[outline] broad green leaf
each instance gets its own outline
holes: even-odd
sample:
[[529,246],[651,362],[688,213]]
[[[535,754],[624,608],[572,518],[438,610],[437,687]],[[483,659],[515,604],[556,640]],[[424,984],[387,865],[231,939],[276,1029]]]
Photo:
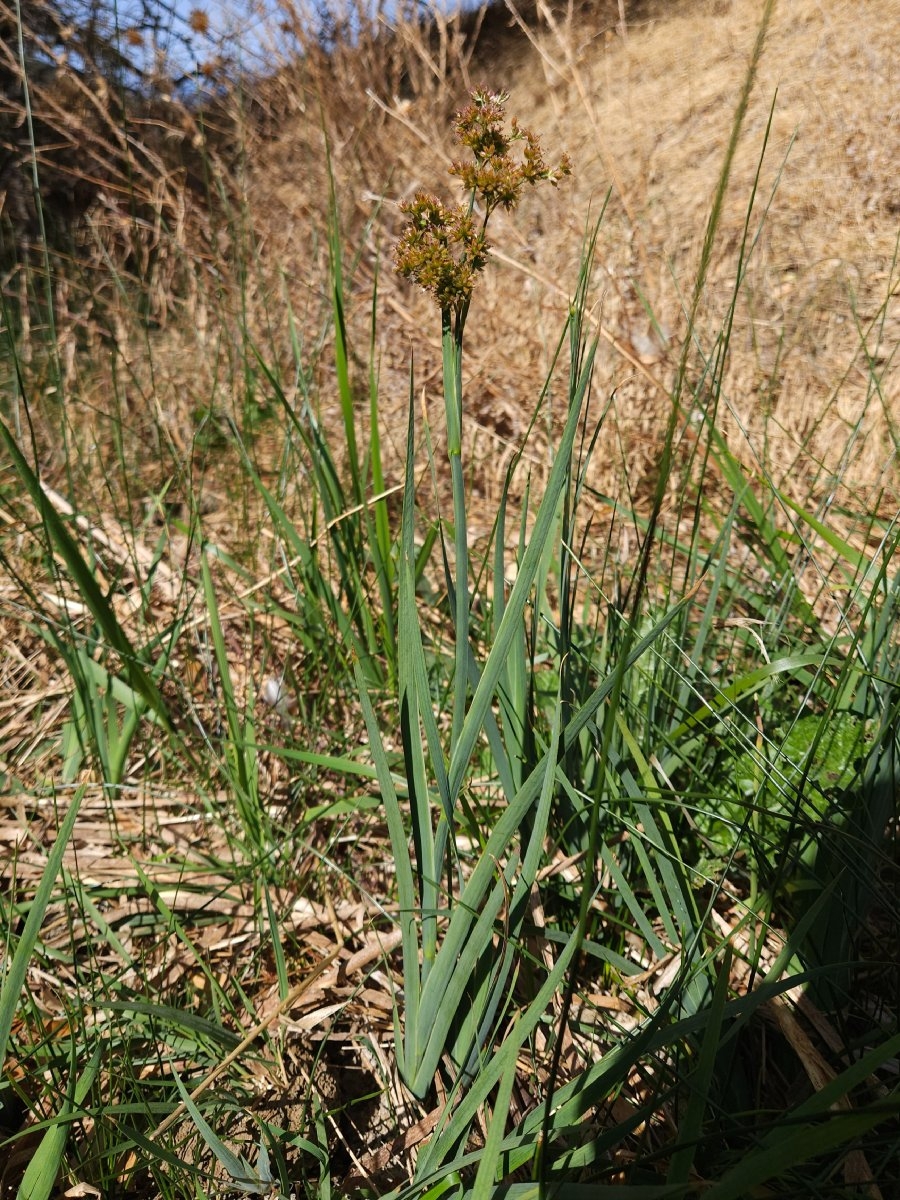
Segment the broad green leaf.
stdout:
[[67,846],[72,835],[85,792],[83,785],[75,790],[65,815],[59,827],[29,909],[25,924],[0,987],[0,1058],[4,1058],[8,1052],[10,1034],[24,985],[27,968],[33,954]]
[[88,1095],[99,1070],[101,1057],[100,1048],[96,1047],[88,1064],[76,1082],[71,1095],[66,1098],[54,1124],[46,1130],[27,1168],[17,1194],[17,1200],[48,1200],[55,1188],[70,1130],[70,1119],[73,1113],[79,1109]]

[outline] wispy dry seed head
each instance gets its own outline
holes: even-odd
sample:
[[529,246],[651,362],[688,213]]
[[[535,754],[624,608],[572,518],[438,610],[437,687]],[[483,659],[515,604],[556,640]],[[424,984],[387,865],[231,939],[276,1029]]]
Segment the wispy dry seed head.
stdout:
[[205,10],[198,8],[193,8],[189,14],[188,23],[192,31],[200,35],[205,35],[209,32],[210,24],[209,14]]

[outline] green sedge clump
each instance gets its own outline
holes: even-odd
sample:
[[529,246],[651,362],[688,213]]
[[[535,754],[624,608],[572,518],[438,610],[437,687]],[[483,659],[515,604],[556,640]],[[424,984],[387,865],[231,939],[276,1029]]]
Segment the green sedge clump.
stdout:
[[[556,167],[547,167],[538,138],[513,118],[507,131],[503,113],[508,94],[477,90],[472,93],[472,101],[454,120],[457,140],[471,151],[472,159],[453,163],[449,172],[458,177],[469,194],[468,205],[447,206],[431,194],[421,192],[400,207],[408,219],[396,249],[396,267],[400,274],[411,279],[434,297],[445,317],[452,313],[459,319],[467,309],[477,277],[484,268],[490,248],[485,235],[488,219],[499,206],[511,211],[518,203],[524,186],[546,181],[556,186],[561,178],[571,173],[569,158],[564,154]],[[521,158],[513,157],[511,148],[520,141],[523,145]]]

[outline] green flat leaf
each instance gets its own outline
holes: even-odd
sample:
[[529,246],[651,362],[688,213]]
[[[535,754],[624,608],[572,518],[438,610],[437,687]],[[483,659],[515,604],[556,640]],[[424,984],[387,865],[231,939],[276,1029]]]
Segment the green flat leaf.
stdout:
[[147,1016],[163,1024],[170,1024],[209,1039],[227,1049],[232,1049],[240,1043],[241,1036],[196,1013],[169,1005],[136,1000],[104,1001],[99,1007],[104,1010]]
[[11,962],[0,987],[0,1060],[6,1057],[11,1029],[24,986],[26,971],[39,936],[45,912],[50,901],[53,888],[60,871],[64,854],[73,831],[85,790],[83,786],[76,790],[50,850],[44,870],[30,906],[24,928],[13,953]]
[[220,1164],[228,1173],[234,1186],[240,1190],[251,1194],[266,1195],[270,1189],[268,1181],[263,1181],[258,1173],[243,1157],[235,1155],[216,1135],[190,1096],[177,1072],[173,1071],[173,1076],[185,1107],[201,1136]]
[[471,1192],[472,1200],[489,1200],[495,1193],[495,1183],[505,1130],[506,1121],[509,1113],[513,1087],[515,1083],[517,1071],[517,1055],[508,1055],[500,1079],[488,1126],[488,1132],[478,1169],[474,1186]]
[[27,1168],[17,1194],[17,1200],[48,1200],[56,1185],[70,1128],[70,1116],[82,1105],[92,1086],[100,1065],[100,1047],[94,1050],[89,1064],[78,1079],[71,1096],[66,1098],[58,1115],[57,1122],[46,1131]]
[[728,993],[729,976],[732,959],[731,946],[727,945],[719,968],[715,989],[709,1008],[709,1020],[704,1033],[698,1065],[688,1080],[689,1096],[687,1109],[678,1129],[678,1146],[672,1156],[667,1179],[667,1183],[687,1185],[690,1177],[703,1129],[703,1120],[709,1101]]
[[110,603],[100,590],[92,571],[84,559],[76,542],[44,492],[39,478],[24,457],[6,424],[0,419],[0,439],[5,445],[18,475],[41,516],[41,520],[50,539],[65,562],[79,591],[110,645],[118,653],[124,671],[133,689],[144,698],[166,729],[170,724],[165,704],[154,681],[141,665],[140,659],[121,626]]
[[[420,982],[417,932],[418,902],[403,817],[377,721],[360,665],[355,664],[354,669],[371,751],[380,788],[391,842],[393,849],[400,912],[398,918],[402,937],[405,1007],[405,1019],[415,1030],[418,1018]],[[412,1068],[405,1063],[404,1041],[397,1030],[398,1067],[405,1075]]]
[[568,477],[570,458],[580,419],[583,401],[591,378],[597,344],[596,340],[590,348],[570,404],[567,422],[557,447],[553,465],[518,574],[477,687],[451,755],[449,774],[450,794],[455,803],[476,743],[484,725],[486,714],[493,701],[498,683],[506,668],[506,661],[518,636],[523,614],[557,516],[559,502]]

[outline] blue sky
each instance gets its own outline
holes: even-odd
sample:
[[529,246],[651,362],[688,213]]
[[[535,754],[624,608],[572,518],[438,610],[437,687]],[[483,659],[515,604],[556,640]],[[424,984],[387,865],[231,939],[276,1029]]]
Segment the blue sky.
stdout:
[[[278,46],[278,0],[149,0],[150,10],[159,14],[162,43],[166,44],[178,71],[189,77],[206,61],[214,60],[220,49],[231,62],[237,61],[252,72],[265,71],[277,64],[272,61],[273,43]],[[110,0],[116,5],[120,27],[123,31],[139,23],[141,10],[147,12],[148,0]],[[192,31],[192,14],[195,10],[204,13],[210,27],[208,35]],[[466,0],[423,0],[450,10]],[[314,10],[317,0],[297,0],[298,10]],[[342,0],[325,0],[322,7],[329,3],[335,10],[340,11]],[[289,51],[290,42],[287,35],[280,38],[284,51]],[[186,48],[184,39],[189,39],[192,51]]]
[[217,0],[175,0],[175,9],[182,21],[188,24],[192,10],[199,10],[206,14],[211,29],[208,39],[193,33],[197,56],[212,55],[224,39],[228,50],[236,50],[239,46],[241,51],[249,57],[251,69],[257,66],[256,58],[263,53],[265,41],[265,25],[275,7],[266,0],[258,0],[257,4],[249,0],[234,0],[228,3],[222,3]]
[[[205,61],[214,59],[221,49],[229,59],[240,58],[251,71],[266,67],[266,27],[275,23],[276,0],[129,0],[108,0],[110,15],[114,16],[126,44],[130,43],[129,35],[132,30],[141,37],[145,55],[137,45],[131,44],[130,57],[145,70],[152,70],[152,49],[156,44],[167,52],[178,70],[189,76]],[[195,10],[206,15],[210,32],[205,36],[190,19]],[[77,14],[79,0],[74,0],[73,9]],[[155,33],[147,29],[151,22],[155,27]]]

